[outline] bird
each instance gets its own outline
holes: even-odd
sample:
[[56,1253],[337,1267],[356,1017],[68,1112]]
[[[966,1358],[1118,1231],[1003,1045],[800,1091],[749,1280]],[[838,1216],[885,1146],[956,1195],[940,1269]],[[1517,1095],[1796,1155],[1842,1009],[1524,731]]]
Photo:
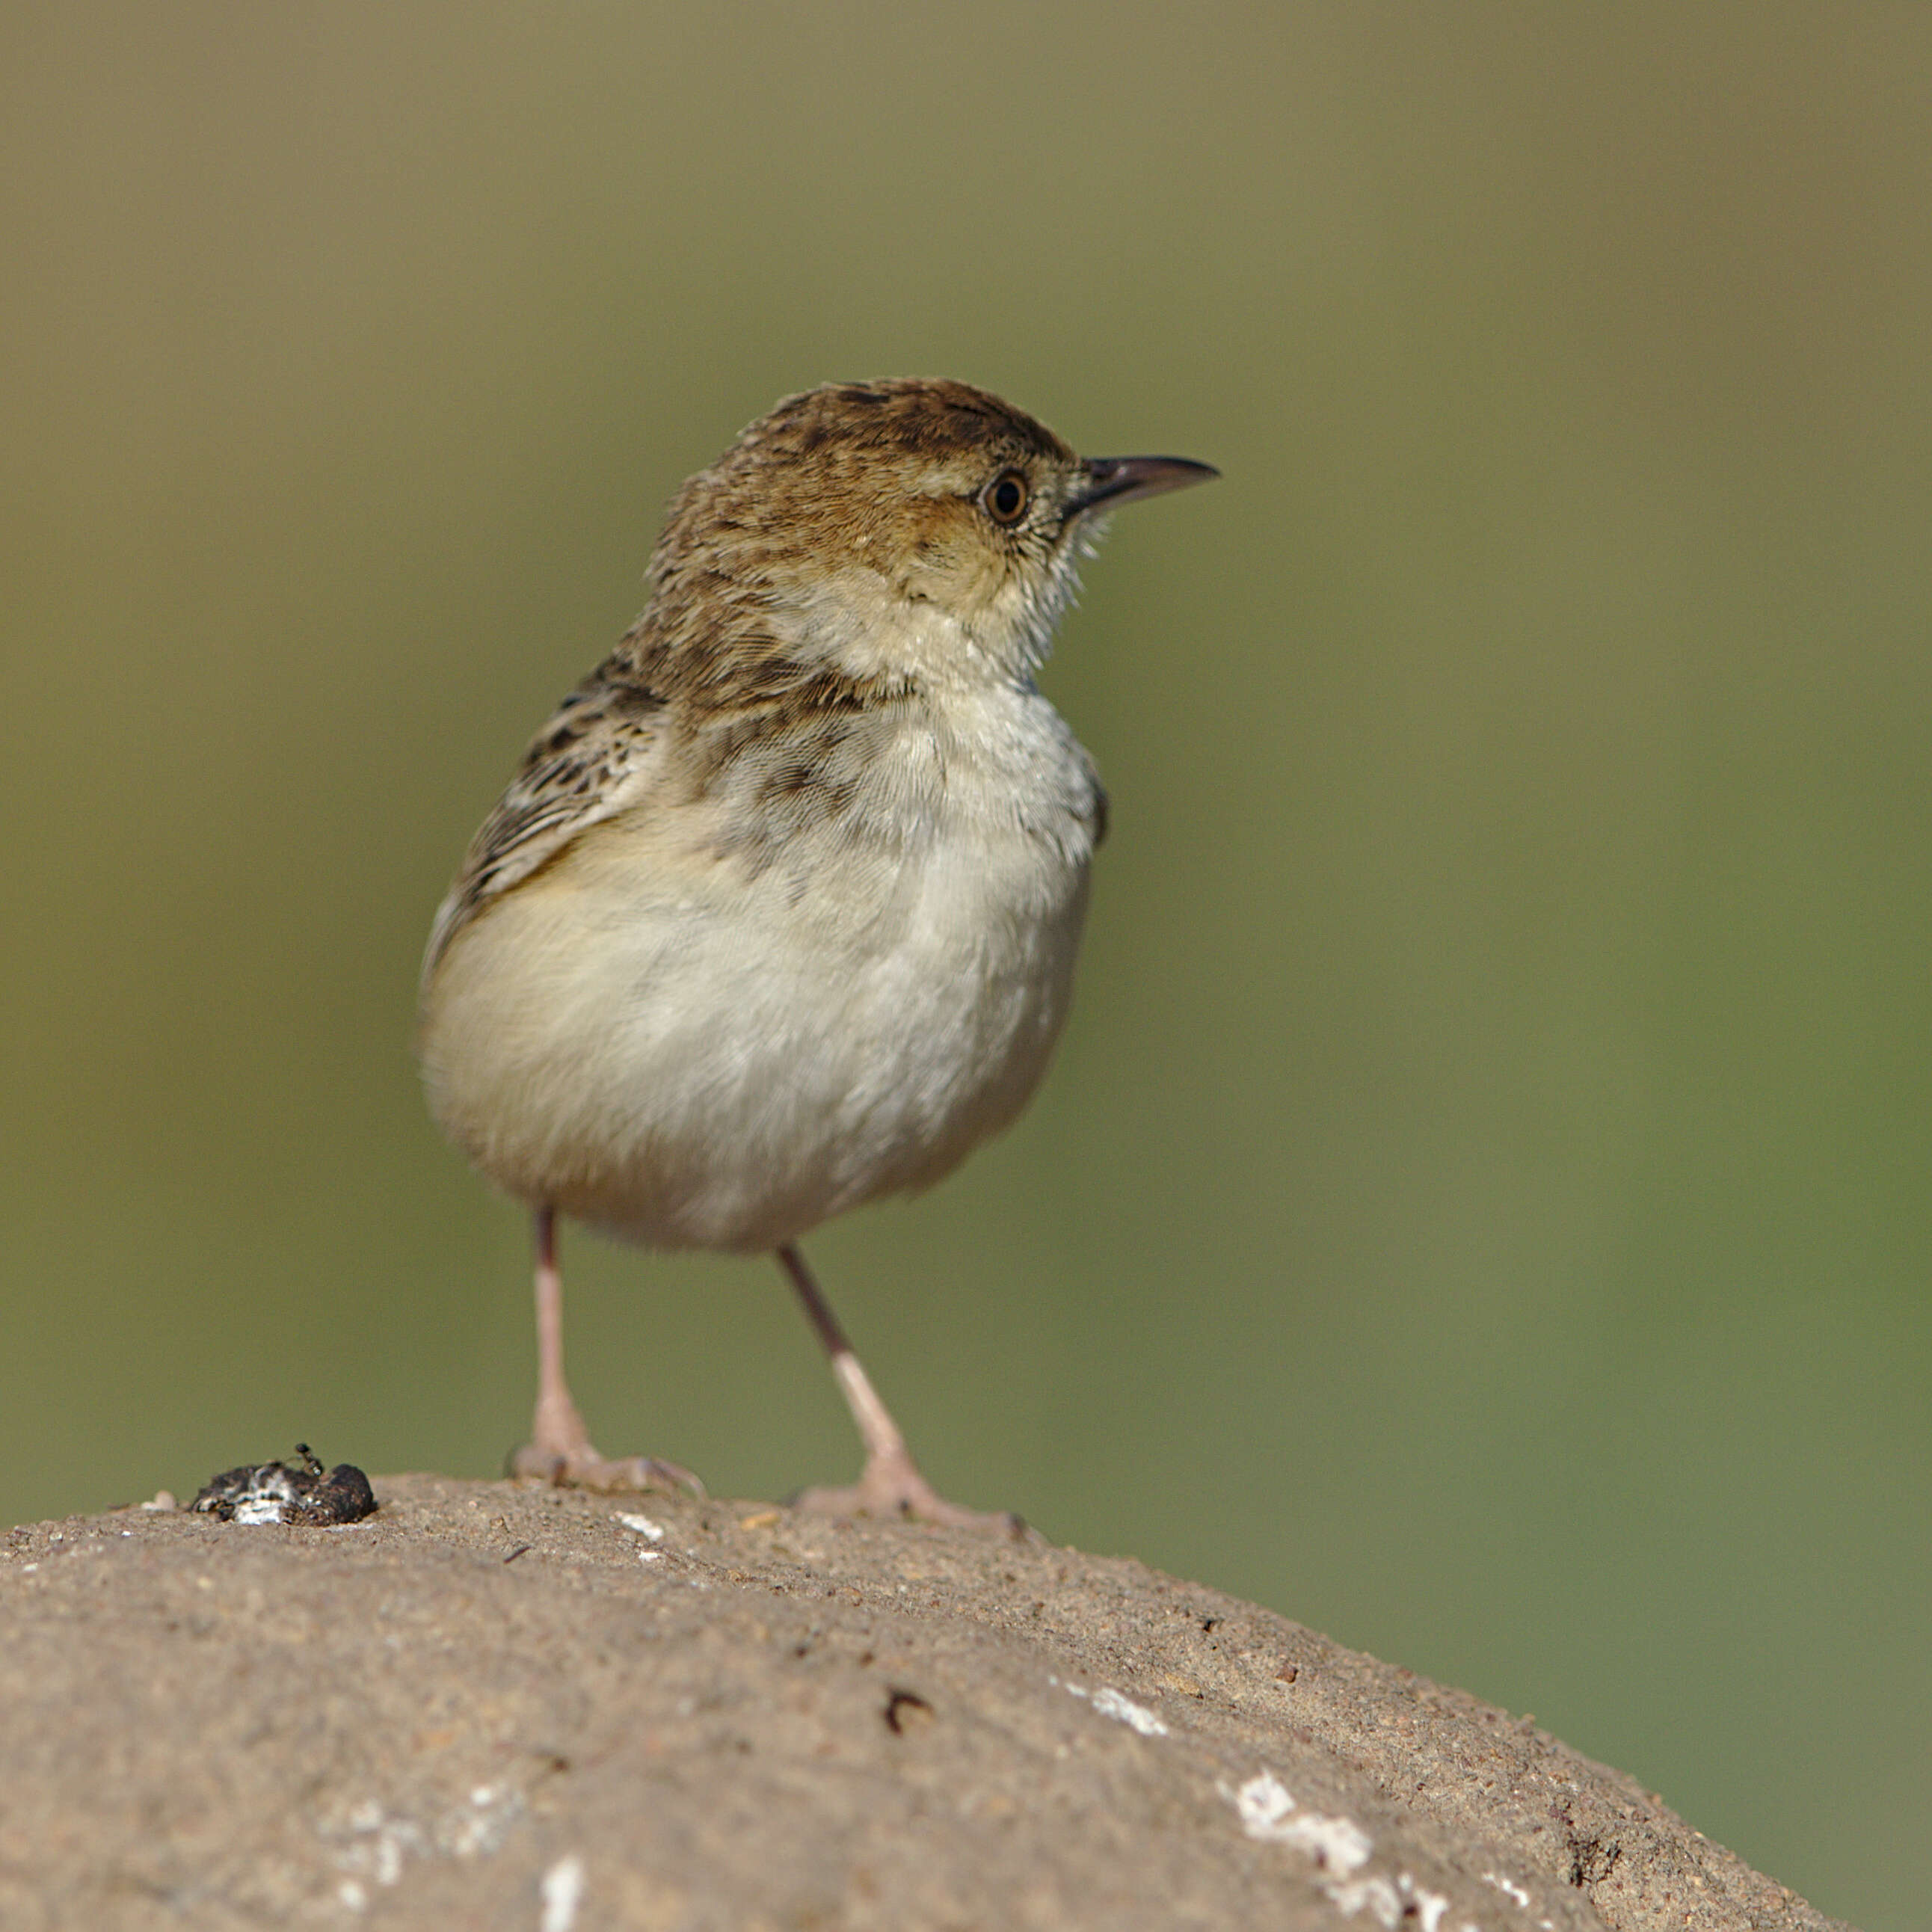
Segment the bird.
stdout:
[[649,1456],[605,1459],[596,1449],[565,1375],[558,1217],[651,1248],[774,1255],[824,1348],[865,1450],[856,1484],[804,1490],[802,1508],[965,1526],[1016,1520],[950,1503],[928,1483],[800,1251],[801,1238],[830,1218],[887,1196],[928,1188],[1018,1115],[1041,1079],[1064,1022],[1107,801],[1093,761],[1036,682],[1083,559],[1119,506],[1215,477],[1211,466],[1168,456],[1082,458],[1048,428],[988,391],[947,379],[831,382],[782,399],[680,489],[650,560],[644,610],[610,654],[562,700],[472,841],[435,916],[422,965],[417,1048],[430,1113],[476,1168],[532,1213],[538,1362],[532,1439],[512,1458],[512,1473],[604,1491],[699,1484],[680,1466]]

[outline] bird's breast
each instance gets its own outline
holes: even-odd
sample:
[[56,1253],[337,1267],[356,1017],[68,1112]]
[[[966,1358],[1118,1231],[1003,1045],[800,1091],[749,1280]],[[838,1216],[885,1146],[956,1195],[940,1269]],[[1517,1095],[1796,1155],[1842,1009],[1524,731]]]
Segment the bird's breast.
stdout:
[[1095,790],[1084,754],[1037,694],[1017,694],[990,716],[833,720],[816,744],[766,742],[680,812],[649,810],[596,827],[561,862],[509,894],[454,944],[425,1026],[424,1060],[439,1115],[482,1166],[512,1191],[658,1245],[772,1246],[860,1201],[936,1180],[1017,1114],[1038,1082],[1066,1016],[1087,893]]

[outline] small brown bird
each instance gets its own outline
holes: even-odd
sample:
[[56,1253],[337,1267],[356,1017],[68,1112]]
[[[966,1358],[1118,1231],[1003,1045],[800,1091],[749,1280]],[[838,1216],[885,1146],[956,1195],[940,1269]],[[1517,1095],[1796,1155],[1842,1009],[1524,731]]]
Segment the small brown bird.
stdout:
[[892,1192],[928,1186],[1017,1116],[1040,1078],[1064,1022],[1106,801],[1090,760],[1034,680],[1099,521],[1118,505],[1214,476],[1207,465],[1162,457],[1082,460],[1042,424],[987,392],[947,380],[832,384],[783,400],[680,490],[649,566],[647,607],[614,653],[562,702],[472,844],[434,923],[423,972],[419,1048],[432,1112],[478,1168],[534,1211],[539,1380],[532,1437],[515,1469],[602,1490],[689,1480],[673,1464],[598,1455],[564,1378],[554,1220],[561,1213],[650,1246],[775,1252],[803,1301],[864,1440],[866,1464],[855,1488],[806,1492],[806,1507],[978,1522],[928,1485],[799,1253],[798,1240],[828,1217]]

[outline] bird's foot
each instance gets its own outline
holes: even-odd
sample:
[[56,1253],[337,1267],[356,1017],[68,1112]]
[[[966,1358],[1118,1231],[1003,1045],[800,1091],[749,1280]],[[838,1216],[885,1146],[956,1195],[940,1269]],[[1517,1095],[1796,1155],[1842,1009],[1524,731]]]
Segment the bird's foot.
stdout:
[[850,1486],[809,1488],[791,1499],[794,1508],[814,1514],[917,1520],[941,1526],[989,1532],[1018,1540],[1029,1533],[1023,1519],[1012,1511],[977,1512],[949,1502],[933,1490],[907,1452],[875,1455],[868,1460],[859,1482]]
[[608,1460],[598,1454],[562,1375],[560,1358],[540,1378],[540,1390],[533,1417],[532,1439],[509,1457],[507,1474],[606,1494],[647,1491],[705,1496],[704,1485],[693,1472],[675,1463],[650,1456]]
[[704,1497],[706,1492],[702,1481],[691,1471],[672,1462],[648,1456],[613,1460],[603,1457],[586,1443],[578,1449],[552,1449],[533,1442],[516,1450],[510,1459],[508,1473],[515,1477],[537,1478],[556,1486],[572,1486],[606,1495],[650,1491]]

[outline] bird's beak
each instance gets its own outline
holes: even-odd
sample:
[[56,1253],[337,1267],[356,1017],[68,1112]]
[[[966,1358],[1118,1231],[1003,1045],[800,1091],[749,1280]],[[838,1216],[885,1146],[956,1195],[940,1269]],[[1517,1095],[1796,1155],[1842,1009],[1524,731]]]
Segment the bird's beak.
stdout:
[[1077,486],[1066,513],[1068,517],[1103,506],[1110,508],[1124,502],[1173,490],[1216,478],[1220,472],[1211,466],[1178,458],[1142,456],[1137,457],[1088,459],[1084,464],[1084,478]]

